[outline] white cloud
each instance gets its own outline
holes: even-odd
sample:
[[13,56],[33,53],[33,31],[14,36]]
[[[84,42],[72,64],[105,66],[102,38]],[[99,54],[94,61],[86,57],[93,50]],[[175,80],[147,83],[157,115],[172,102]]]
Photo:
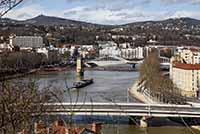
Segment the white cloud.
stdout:
[[[115,4],[115,6],[107,4],[101,4],[93,6],[89,5],[79,6],[72,7],[62,11],[55,10],[49,9],[43,7],[38,4],[29,4],[28,6],[24,6],[16,8],[8,13],[5,17],[21,20],[27,19],[42,14],[51,16],[62,17],[69,19],[72,19],[81,21],[85,21],[94,23],[107,24],[122,24],[134,22],[138,21],[155,20],[160,20],[168,18],[187,17],[193,17],[199,19],[200,19],[200,13],[197,11],[179,11],[168,13],[170,12],[162,11],[157,12],[155,11],[148,11],[144,10],[144,7],[137,5],[133,6],[129,3],[124,4],[118,0],[117,0]],[[165,1],[178,2],[189,1],[187,0],[159,0],[163,2]],[[144,4],[148,3],[153,0],[142,0]],[[200,2],[200,0],[192,0],[189,2]],[[109,3],[112,0],[108,0]],[[129,1],[130,3],[130,0],[126,0],[127,2]],[[105,1],[107,0],[103,0],[101,1]]]
[[200,4],[200,0],[159,0],[162,2],[168,4]]
[[129,23],[137,21],[153,20],[164,19],[163,14],[166,14],[166,12],[147,12],[142,9],[143,8],[136,7],[131,9],[127,9],[115,10],[103,8],[95,8],[81,7],[78,7],[70,9],[64,11],[64,16],[68,18],[73,18],[71,19],[79,20],[96,23],[107,24],[122,24]]
[[37,5],[31,5],[27,6],[20,8],[12,10],[5,15],[5,17],[7,17],[20,20],[28,19],[29,18],[37,15],[42,13],[43,12],[43,8],[41,6]]
[[31,4],[33,5],[24,6],[20,8],[16,8],[7,13],[4,17],[6,17],[18,20],[24,20],[32,18],[42,14],[44,15],[53,16],[59,17],[63,17],[63,15],[60,11],[52,10],[51,9],[47,10],[43,7],[38,4]]
[[[134,3],[132,2],[136,3],[135,2],[137,3],[139,1],[140,4],[144,4],[149,3],[156,1],[158,2],[159,1],[162,3],[167,4],[200,4],[200,0],[96,0],[95,1],[94,3],[98,4],[102,4],[106,2],[107,4],[108,5],[118,3],[123,3],[123,4],[131,2]],[[68,3],[83,3],[87,1],[90,1],[88,0],[64,0]]]
[[176,18],[187,17],[196,18],[200,19],[200,12],[196,11],[197,12],[193,11],[179,11],[175,12],[172,16],[168,16],[171,18]]

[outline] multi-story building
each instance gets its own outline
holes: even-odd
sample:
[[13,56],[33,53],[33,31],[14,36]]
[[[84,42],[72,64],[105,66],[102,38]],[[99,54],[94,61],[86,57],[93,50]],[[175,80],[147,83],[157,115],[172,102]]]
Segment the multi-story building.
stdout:
[[99,51],[99,55],[100,57],[109,56],[115,56],[113,57],[118,56],[120,55],[120,49],[116,47],[118,46],[113,46],[111,47],[107,47],[103,49],[100,49]]
[[24,49],[31,48],[29,49],[35,48],[39,48],[44,46],[43,43],[43,38],[39,36],[10,36],[10,45],[15,46],[21,47],[20,48],[20,49]]
[[200,83],[200,54],[198,50],[190,49],[184,49],[180,51],[179,51],[177,55],[176,56],[171,58],[170,73],[170,77],[175,85],[181,90],[182,95],[189,97],[198,97],[199,99]]
[[104,49],[108,47],[113,47],[118,45],[114,42],[112,41],[99,41],[98,43],[97,41],[99,48]]
[[185,63],[190,64],[200,64],[200,51],[196,49],[181,49],[183,50],[179,50],[178,55],[183,59]]
[[121,57],[127,59],[143,59],[144,57],[144,49],[142,47],[139,47],[135,48],[131,48],[125,49],[121,49]]
[[143,59],[144,57],[144,49],[142,47],[132,48],[128,48],[120,49],[116,46],[112,46],[114,47],[107,47],[103,49],[102,48],[99,52],[100,57],[108,56],[112,56],[116,57],[114,56],[120,57],[126,59]]
[[178,63],[174,63],[173,66],[170,71],[170,76],[173,81],[180,90],[181,88],[181,93],[183,96],[192,97],[199,97],[200,83],[200,64],[192,64]]

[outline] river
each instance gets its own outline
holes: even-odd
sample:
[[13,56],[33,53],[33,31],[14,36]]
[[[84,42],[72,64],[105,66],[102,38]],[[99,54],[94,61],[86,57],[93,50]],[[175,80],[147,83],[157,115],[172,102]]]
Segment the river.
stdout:
[[132,85],[139,75],[138,72],[121,72],[113,71],[115,72],[105,71],[86,71],[85,74],[85,78],[91,78],[95,79],[93,84],[81,89],[77,90],[71,90],[69,93],[66,87],[72,87],[73,81],[74,83],[77,79],[76,74],[74,71],[67,71],[65,72],[53,72],[46,74],[30,75],[25,78],[30,78],[36,80],[36,84],[37,82],[39,86],[39,89],[41,89],[49,87],[55,90],[66,90],[63,101],[66,102],[71,102],[70,98],[72,98],[74,102],[75,101],[84,102],[82,101],[89,102],[125,102],[129,101],[132,102],[136,102],[136,100],[127,93],[127,89],[132,86]]
[[[107,71],[85,71],[85,78],[93,78],[95,83],[79,90],[70,91],[65,93],[62,98],[64,102],[68,102],[72,100],[80,102],[84,101],[88,102],[92,101],[93,102],[128,102],[126,101],[133,102],[139,102],[132,97],[128,95],[127,90],[134,82],[139,76],[139,72],[127,72]],[[170,127],[166,126],[160,127],[151,127],[144,129],[132,125],[112,124],[103,124],[103,133],[106,134],[162,134],[191,134],[191,131],[185,127],[180,126]],[[66,90],[66,87],[71,87],[73,83],[77,79],[75,71],[67,71],[65,72],[51,72],[47,74],[43,74],[29,75],[24,79],[34,79],[38,84],[38,88],[41,89],[47,87],[49,87],[55,90]],[[197,131],[194,132],[198,133]]]

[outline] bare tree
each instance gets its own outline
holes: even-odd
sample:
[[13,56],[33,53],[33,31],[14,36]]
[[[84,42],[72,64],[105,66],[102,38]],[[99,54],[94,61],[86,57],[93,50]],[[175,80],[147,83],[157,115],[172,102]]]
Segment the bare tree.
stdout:
[[38,117],[41,113],[43,113],[45,109],[43,109],[43,104],[49,101],[51,97],[49,96],[51,96],[50,92],[42,90],[41,91],[37,90],[36,86],[34,82],[23,83],[7,82],[9,81],[0,83],[0,133],[5,134],[15,134],[21,130],[24,129],[30,129],[33,113],[31,112],[35,111],[39,112],[37,113]]
[[152,52],[154,53],[150,53],[149,55],[144,61],[140,68],[140,80],[144,82],[144,87],[148,89],[152,90],[156,89],[153,87],[157,86],[158,82],[157,80],[159,75],[160,75],[160,63],[156,52]]
[[[151,52],[147,58],[146,58],[141,66],[140,71],[140,83],[146,92],[148,92],[150,98],[157,100],[155,101],[160,101],[166,103],[184,103],[183,97],[181,95],[180,91],[173,83],[168,77],[164,76],[160,70],[160,64],[158,56],[159,55],[155,52]],[[143,92],[145,91],[140,91]]]

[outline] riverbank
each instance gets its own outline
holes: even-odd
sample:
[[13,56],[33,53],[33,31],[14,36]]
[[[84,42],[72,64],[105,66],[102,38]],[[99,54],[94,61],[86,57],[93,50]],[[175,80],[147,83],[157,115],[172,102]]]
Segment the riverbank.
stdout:
[[138,91],[139,89],[139,85],[138,87],[139,80],[135,81],[135,82],[132,87],[128,88],[128,92],[134,97],[140,101],[147,104],[157,104],[159,103],[152,100],[152,99],[147,96],[146,96],[142,93]]
[[[200,131],[200,128],[198,118],[196,121],[196,118],[195,118],[191,120],[192,119],[186,119],[188,118],[184,119],[180,118],[175,119],[165,118],[158,118],[161,122],[157,123],[160,124],[162,123],[164,126],[174,126],[172,125],[177,124],[181,125],[180,124],[187,127],[190,131],[193,131],[193,129],[199,131]],[[128,88],[129,93],[134,97],[140,101],[147,104],[159,104],[159,102],[154,101],[150,98],[149,97],[144,95],[143,93],[139,92],[139,88],[141,87],[138,86],[139,80],[138,81],[137,79],[131,88]],[[156,124],[157,124],[156,122],[152,121],[150,122],[152,122]],[[155,119],[157,119],[156,117]]]
[[[119,72],[135,72],[139,70],[132,68],[128,68],[112,67],[97,67],[91,68],[85,67],[84,70],[87,71],[111,71],[116,72],[114,71]],[[76,71],[76,67],[67,67],[63,68],[62,66],[62,69],[56,68],[58,69],[41,69],[36,72],[38,74],[47,74],[52,72],[56,72],[71,71]]]
[[33,74],[39,71],[41,69],[32,69],[28,71],[23,73],[16,73],[14,74],[1,77],[0,78],[0,82],[1,82],[14,79],[24,77],[28,75]]
[[135,68],[123,67],[96,67],[94,68],[85,68],[85,70],[87,70],[91,71],[89,70],[94,71],[117,71],[124,72],[122,71],[127,72],[137,71],[139,70]]
[[[76,71],[76,67],[74,66],[66,66],[64,67],[58,67],[46,68],[42,68],[32,69],[27,71],[15,72],[15,71],[11,73],[6,74],[2,77],[1,75],[0,77],[0,81],[4,81],[18,78],[24,77],[31,74],[49,74],[53,72],[57,72],[72,71]],[[137,69],[125,67],[97,67],[91,68],[85,67],[84,70],[87,71],[106,71],[110,72],[108,71],[125,72],[133,72],[138,71]]]

